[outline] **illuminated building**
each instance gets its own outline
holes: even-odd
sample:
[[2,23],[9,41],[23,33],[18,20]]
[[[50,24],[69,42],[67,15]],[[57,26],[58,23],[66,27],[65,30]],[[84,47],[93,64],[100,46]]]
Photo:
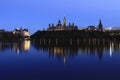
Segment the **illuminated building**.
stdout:
[[30,38],[30,34],[28,30],[28,29],[16,28],[13,32],[13,34],[19,34],[24,38]]
[[57,25],[55,27],[53,23],[51,27],[51,24],[49,24],[49,28],[46,30],[51,31],[55,31],[68,30],[78,30],[77,26],[75,26],[73,22],[72,25],[70,22],[68,26],[67,23],[67,21],[65,17],[64,16],[63,25],[60,20],[59,20]]

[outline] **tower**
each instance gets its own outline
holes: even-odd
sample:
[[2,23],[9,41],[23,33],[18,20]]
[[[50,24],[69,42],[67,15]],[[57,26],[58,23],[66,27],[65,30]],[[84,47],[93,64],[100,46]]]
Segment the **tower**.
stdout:
[[101,31],[103,30],[103,27],[102,22],[103,21],[99,20],[98,30]]
[[62,26],[61,21],[59,19],[57,27],[58,26]]
[[51,24],[49,24],[49,29],[51,26]]
[[65,23],[62,25],[66,26],[66,17],[65,16],[63,21]]

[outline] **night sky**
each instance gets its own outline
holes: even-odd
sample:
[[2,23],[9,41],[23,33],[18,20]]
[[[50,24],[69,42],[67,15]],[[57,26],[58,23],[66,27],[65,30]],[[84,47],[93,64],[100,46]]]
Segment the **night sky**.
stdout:
[[62,22],[65,15],[66,16],[68,24],[70,21],[71,23],[73,22],[80,27],[87,27],[88,25],[92,25],[97,26],[100,18],[102,20],[103,24],[105,27],[109,27],[113,26],[118,27],[120,26],[120,0],[0,0],[0,29],[4,29],[10,31],[18,27],[28,28],[31,34],[32,34],[38,30],[43,30],[43,28],[47,28],[49,23],[53,23],[57,24],[59,18]]

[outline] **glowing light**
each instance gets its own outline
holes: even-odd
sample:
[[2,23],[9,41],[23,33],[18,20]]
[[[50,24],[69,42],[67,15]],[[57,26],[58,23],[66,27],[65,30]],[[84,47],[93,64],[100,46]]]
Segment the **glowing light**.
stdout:
[[26,52],[27,51],[30,49],[30,41],[24,41],[23,44],[23,48]]
[[114,43],[110,43],[110,56],[112,57],[113,52],[114,48],[113,50],[114,46]]
[[112,58],[112,49],[110,45],[110,55]]
[[66,64],[66,57],[64,55],[64,64]]
[[109,30],[112,30],[112,27],[110,27]]

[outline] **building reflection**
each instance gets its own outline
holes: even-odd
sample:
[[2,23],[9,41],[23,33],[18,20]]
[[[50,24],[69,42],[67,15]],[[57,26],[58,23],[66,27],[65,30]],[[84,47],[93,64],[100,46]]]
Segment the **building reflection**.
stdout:
[[13,50],[18,54],[20,54],[21,50],[21,46],[20,48],[21,44],[17,43],[13,43]]
[[24,51],[29,51],[30,47],[30,41],[23,41],[22,43],[22,47]]
[[[119,53],[120,51],[120,42],[118,41],[103,41],[105,40],[97,42],[91,41],[79,41],[79,45],[78,43],[71,42],[69,45],[69,43],[65,44],[67,43],[61,44],[60,42],[60,45],[58,41],[57,45],[55,42],[55,44],[51,44],[50,41],[48,45],[46,42],[46,44],[38,42],[36,43],[32,43],[32,48],[33,46],[36,50],[40,50],[38,51],[45,53],[43,52],[47,52],[51,59],[52,58],[57,58],[59,62],[60,61],[63,61],[65,64],[69,58],[72,57],[84,55],[88,54],[86,55],[91,56],[96,56],[100,59],[98,60],[102,60],[103,56],[106,55],[111,56],[111,57],[115,54]],[[23,42],[15,43],[0,43],[0,52],[7,50],[9,50],[9,49],[14,51],[15,53],[19,55],[19,54],[26,53],[30,50],[31,42],[29,41],[21,41]]]
[[52,56],[56,56],[59,62],[60,61],[61,61],[62,58],[65,64],[67,59],[65,59],[69,56],[73,56],[73,58],[76,53],[77,55],[77,50],[78,52],[77,48],[69,47],[65,46],[67,47],[61,46],[54,46],[50,47],[50,45],[47,49],[47,50],[49,54],[49,56],[54,57]]
[[19,54],[23,52],[25,52],[29,51],[30,47],[30,41],[23,41],[20,43],[13,43],[13,48],[16,53]]
[[23,42],[11,43],[0,43],[0,51],[4,51],[10,49],[15,50],[13,51],[17,54],[21,54],[23,52],[28,52],[30,48],[30,41],[21,41]]
[[67,59],[68,58],[72,56],[73,57],[77,55],[85,54],[90,55],[98,56],[99,60],[102,60],[102,58],[104,54],[109,54],[107,55],[113,56],[111,55],[115,53],[113,52],[118,52],[116,51],[120,52],[120,42],[118,41],[107,41],[103,40],[98,42],[90,41],[79,41],[79,44],[74,44],[73,42],[71,46],[71,42],[70,44],[57,44],[56,46],[56,43],[54,44],[49,45],[48,43],[48,45],[43,43],[44,44],[34,43],[33,45],[36,49],[45,52],[43,51],[47,51],[49,55],[49,56],[53,58],[53,57],[57,57],[58,61],[62,61],[61,60],[65,63],[66,63]]

